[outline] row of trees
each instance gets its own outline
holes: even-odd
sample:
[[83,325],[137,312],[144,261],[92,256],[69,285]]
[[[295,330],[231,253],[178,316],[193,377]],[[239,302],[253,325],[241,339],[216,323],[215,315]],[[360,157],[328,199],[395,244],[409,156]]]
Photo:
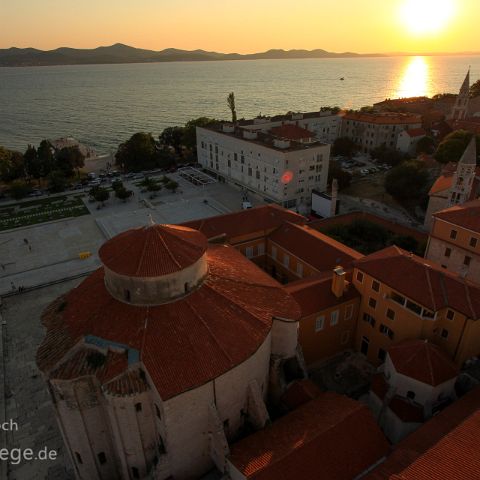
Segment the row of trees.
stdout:
[[[196,126],[207,126],[217,121],[206,117],[191,120],[183,126],[166,127],[156,140],[152,134],[143,132],[136,133],[128,140],[120,145],[115,156],[116,163],[123,171],[134,172],[159,168],[169,168],[175,165],[178,159],[185,161],[196,158]],[[170,148],[173,150],[175,155],[172,155]]]

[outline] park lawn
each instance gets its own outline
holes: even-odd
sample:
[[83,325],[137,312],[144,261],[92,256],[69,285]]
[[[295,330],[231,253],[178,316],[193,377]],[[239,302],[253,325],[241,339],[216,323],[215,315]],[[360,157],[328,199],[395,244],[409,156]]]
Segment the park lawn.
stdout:
[[82,195],[76,195],[74,196],[61,196],[29,201],[8,206],[0,209],[0,231],[37,224],[70,217],[75,217],[90,214],[82,199]]

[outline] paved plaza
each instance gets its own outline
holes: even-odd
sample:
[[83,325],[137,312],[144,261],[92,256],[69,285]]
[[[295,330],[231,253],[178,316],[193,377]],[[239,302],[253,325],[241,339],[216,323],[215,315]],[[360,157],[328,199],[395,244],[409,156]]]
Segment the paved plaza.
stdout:
[[2,330],[5,345],[3,355],[0,361],[4,361],[5,375],[5,391],[0,400],[0,407],[5,402],[6,420],[11,419],[18,424],[18,431],[7,432],[6,441],[6,448],[32,448],[35,452],[46,447],[57,452],[57,460],[21,462],[18,466],[10,464],[7,476],[8,480],[68,480],[73,478],[69,457],[64,445],[55,417],[48,390],[35,362],[36,351],[45,334],[44,329],[40,322],[41,312],[51,301],[78,284],[79,280],[63,283],[4,299],[1,314],[4,322]]

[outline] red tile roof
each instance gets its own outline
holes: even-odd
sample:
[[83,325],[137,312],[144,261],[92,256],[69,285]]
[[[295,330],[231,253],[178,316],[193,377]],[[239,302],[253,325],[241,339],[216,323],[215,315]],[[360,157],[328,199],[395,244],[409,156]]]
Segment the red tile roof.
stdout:
[[456,377],[459,373],[457,368],[454,363],[450,361],[444,352],[437,346],[427,341],[421,340],[408,340],[392,346],[388,349],[388,353],[395,369],[399,373],[431,386],[437,386]]
[[208,239],[212,239],[221,235],[226,235],[228,241],[236,238],[235,237],[257,233],[264,236],[270,231],[278,227],[287,221],[292,223],[303,224],[307,222],[306,218],[298,214],[273,204],[255,207],[250,209],[218,216],[187,222],[182,225],[196,229],[203,233]]
[[278,127],[273,127],[270,131],[270,133],[277,137],[292,140],[300,140],[309,139],[315,137],[315,134],[308,130],[300,127],[296,125],[283,125]]
[[475,232],[480,233],[480,199],[467,202],[461,205],[457,205],[440,211],[433,214],[435,218],[451,223]]
[[404,398],[399,396],[394,396],[388,405],[388,407],[402,422],[411,423],[422,423],[424,419],[423,407],[419,404],[415,404]]
[[414,137],[424,136],[426,135],[426,131],[422,128],[416,128],[412,129],[409,129],[406,131],[409,136],[413,138]]
[[286,407],[291,410],[295,409],[316,398],[322,394],[322,392],[318,386],[309,379],[301,379],[290,384],[285,392],[282,396],[280,402]]
[[[70,380],[89,375],[95,375],[102,384],[111,380],[115,377],[122,374],[128,367],[127,354],[114,352],[112,350],[108,350],[105,356],[96,349],[82,347],[64,361],[51,373],[50,377],[59,380]],[[99,357],[104,357],[103,362],[97,363]]]
[[229,460],[247,479],[264,480],[351,480],[382,458],[388,451],[388,443],[375,422],[372,415],[366,406],[348,398],[331,392],[326,392],[274,422],[263,430],[255,433],[232,445]]
[[390,112],[373,113],[355,112],[346,112],[343,116],[343,120],[349,120],[362,122],[376,124],[390,125],[405,124],[422,124],[422,119],[421,115]]
[[414,301],[433,311],[437,311],[448,306],[472,319],[480,319],[480,286],[461,278],[458,274],[445,270],[435,263],[407,252],[396,246],[391,246],[369,255],[355,262],[355,267],[373,277]]
[[177,272],[193,264],[206,252],[207,240],[203,234],[195,230],[181,226],[167,225],[151,225],[129,230],[116,236],[102,245],[99,251],[99,255],[102,262],[109,269],[119,274],[131,277],[153,277],[165,275]]
[[[350,285],[342,297],[338,299],[331,291],[333,273],[329,272],[320,274],[289,283],[284,288],[290,293],[300,306],[303,318],[321,311],[353,300],[361,296],[354,287]],[[351,273],[347,273],[347,281],[351,279]]]
[[270,234],[269,240],[286,250],[321,272],[326,270],[331,271],[335,266],[340,265],[346,269],[350,268],[355,260],[362,258],[362,254],[352,249],[320,232],[306,226],[297,225],[290,223],[286,223]]
[[167,399],[208,382],[243,362],[255,353],[265,340],[272,326],[272,317],[277,316],[287,319],[297,320],[300,316],[300,308],[278,283],[233,248],[221,245],[210,245],[207,251],[209,274],[201,287],[177,301],[153,307],[147,307],[125,304],[111,297],[105,287],[103,268],[99,269],[47,310],[43,320],[47,328],[47,335],[37,352],[37,363],[42,371],[48,372],[57,365],[71,348],[87,336],[91,336],[127,346],[140,352],[140,357],[163,400]]
[[396,445],[387,459],[363,479],[368,480],[441,480],[462,480],[478,478],[477,474],[480,470],[480,395],[480,387],[473,390],[442,411]]
[[373,376],[371,381],[370,390],[373,391],[378,398],[383,401],[383,400],[389,389],[389,386],[387,382],[383,373],[378,373]]

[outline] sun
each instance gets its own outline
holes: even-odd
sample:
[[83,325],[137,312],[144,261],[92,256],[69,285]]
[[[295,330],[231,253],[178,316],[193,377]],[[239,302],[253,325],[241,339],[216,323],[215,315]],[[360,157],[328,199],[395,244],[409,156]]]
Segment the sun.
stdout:
[[400,18],[401,22],[412,34],[421,35],[427,35],[436,33],[446,28],[454,16],[455,10],[455,0],[403,0],[400,9]]

